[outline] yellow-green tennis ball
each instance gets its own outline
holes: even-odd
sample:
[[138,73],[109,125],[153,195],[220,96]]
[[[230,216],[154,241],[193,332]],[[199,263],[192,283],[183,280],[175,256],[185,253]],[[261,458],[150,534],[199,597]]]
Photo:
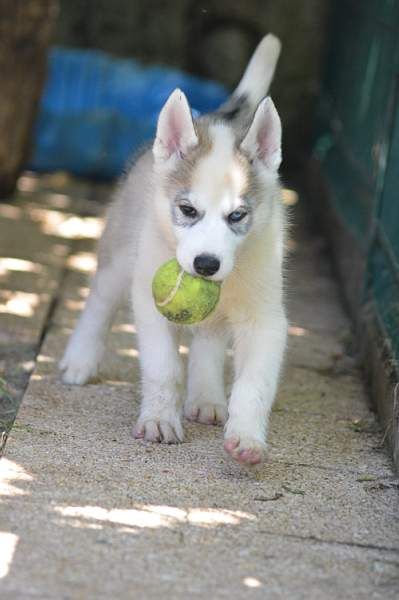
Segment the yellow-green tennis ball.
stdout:
[[160,313],[169,320],[181,324],[193,324],[204,320],[214,309],[219,299],[220,291],[220,284],[200,277],[193,277],[183,270],[175,258],[160,266],[155,275],[152,284],[152,290],[155,304]]

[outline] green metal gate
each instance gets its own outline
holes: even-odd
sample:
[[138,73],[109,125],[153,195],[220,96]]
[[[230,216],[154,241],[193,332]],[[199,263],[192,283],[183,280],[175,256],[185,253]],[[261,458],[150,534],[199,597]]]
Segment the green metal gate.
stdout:
[[363,286],[359,304],[372,304],[381,334],[390,351],[393,367],[399,375],[399,0],[340,0],[334,3],[328,64],[322,97],[322,118],[315,153],[321,162],[324,176],[327,180],[332,204],[364,259]]

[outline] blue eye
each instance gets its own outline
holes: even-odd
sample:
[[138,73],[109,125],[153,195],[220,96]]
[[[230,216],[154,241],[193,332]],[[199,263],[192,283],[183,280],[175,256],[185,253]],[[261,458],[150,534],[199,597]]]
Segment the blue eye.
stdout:
[[240,221],[247,216],[247,212],[245,210],[241,209],[240,210],[236,210],[231,213],[228,215],[228,219],[229,223],[236,223]]

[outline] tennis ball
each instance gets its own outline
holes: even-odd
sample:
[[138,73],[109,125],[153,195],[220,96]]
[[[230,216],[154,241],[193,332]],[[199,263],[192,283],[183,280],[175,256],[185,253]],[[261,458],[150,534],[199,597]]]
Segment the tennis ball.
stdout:
[[193,277],[183,270],[175,258],[162,265],[157,271],[153,279],[152,290],[155,304],[160,313],[169,320],[181,324],[193,324],[202,321],[213,311],[219,299],[220,291],[220,284],[200,277]]

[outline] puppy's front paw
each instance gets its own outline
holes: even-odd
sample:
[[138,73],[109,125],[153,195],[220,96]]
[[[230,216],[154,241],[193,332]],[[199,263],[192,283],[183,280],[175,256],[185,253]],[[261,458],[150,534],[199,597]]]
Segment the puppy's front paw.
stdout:
[[225,403],[199,402],[187,402],[185,406],[184,413],[186,418],[191,421],[196,421],[204,424],[217,425],[224,425],[227,419],[227,407]]
[[184,438],[183,429],[179,418],[171,420],[157,419],[139,419],[134,429],[134,437],[137,439],[142,439],[146,441],[170,444],[173,444],[182,442]]
[[254,439],[243,437],[233,436],[225,439],[224,446],[225,451],[233,457],[237,461],[243,464],[252,465],[259,464],[264,460],[265,452],[265,445]]
[[61,377],[64,384],[78,385],[82,385],[97,374],[100,358],[99,354],[93,352],[86,354],[83,352],[76,353],[72,351],[67,351],[59,364],[59,368],[62,373]]
[[237,422],[234,425],[231,419],[226,425],[225,434],[224,448],[227,453],[231,455],[233,459],[243,464],[252,465],[259,464],[264,460],[266,448],[264,437],[260,431],[253,430],[249,427],[240,426]]

